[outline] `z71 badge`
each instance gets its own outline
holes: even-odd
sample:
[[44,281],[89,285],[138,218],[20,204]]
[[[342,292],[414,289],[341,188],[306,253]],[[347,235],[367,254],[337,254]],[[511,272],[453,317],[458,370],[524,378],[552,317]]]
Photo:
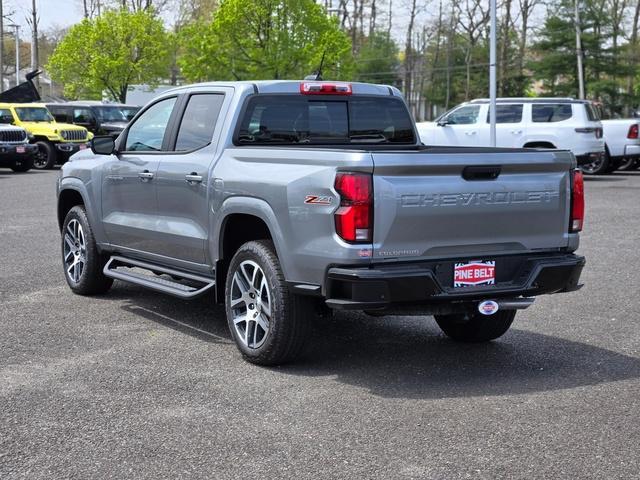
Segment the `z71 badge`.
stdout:
[[306,204],[325,205],[329,205],[333,202],[333,197],[329,196],[307,195],[304,202]]

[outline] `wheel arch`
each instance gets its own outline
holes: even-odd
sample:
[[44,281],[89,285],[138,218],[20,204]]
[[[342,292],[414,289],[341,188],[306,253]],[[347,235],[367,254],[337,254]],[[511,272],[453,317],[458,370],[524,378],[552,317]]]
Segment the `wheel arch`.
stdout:
[[57,211],[58,225],[61,232],[64,221],[68,213],[74,206],[80,205],[87,206],[84,198],[80,191],[74,188],[64,188],[59,193],[57,205]]
[[216,266],[217,301],[224,301],[224,282],[229,263],[234,254],[241,245],[249,241],[258,240],[271,240],[274,244],[283,272],[287,278],[289,259],[282,253],[286,251],[284,237],[276,216],[267,202],[255,198],[233,197],[224,203],[216,216],[216,220],[211,244],[211,254]]
[[523,146],[523,148],[548,148],[555,149],[557,148],[552,142],[548,141],[527,141]]

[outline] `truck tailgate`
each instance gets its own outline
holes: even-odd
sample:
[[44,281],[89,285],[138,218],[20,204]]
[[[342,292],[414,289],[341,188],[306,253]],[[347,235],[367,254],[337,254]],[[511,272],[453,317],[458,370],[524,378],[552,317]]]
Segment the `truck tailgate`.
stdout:
[[568,152],[548,151],[459,149],[443,149],[409,152],[373,152],[375,205],[373,259],[377,261],[395,259],[470,258],[487,254],[502,254],[558,250],[569,245],[569,229],[571,172],[575,165],[574,157]]

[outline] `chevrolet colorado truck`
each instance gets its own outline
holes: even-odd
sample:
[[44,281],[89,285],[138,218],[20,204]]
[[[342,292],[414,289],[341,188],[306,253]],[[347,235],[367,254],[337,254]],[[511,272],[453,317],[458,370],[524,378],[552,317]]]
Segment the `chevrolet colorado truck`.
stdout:
[[292,360],[302,351],[309,323],[325,310],[362,310],[374,316],[391,314],[432,315],[446,335],[462,343],[495,340],[508,330],[518,310],[531,306],[535,296],[577,290],[585,258],[575,254],[584,217],[583,177],[571,152],[554,150],[430,147],[422,144],[401,93],[391,86],[321,81],[263,81],[259,82],[215,82],[177,88],[163,93],[143,108],[115,141],[112,137],[94,137],[91,151],[77,153],[62,167],[57,186],[62,262],[65,279],[73,292],[84,295],[105,293],[116,279],[187,300],[206,294],[224,305],[231,335],[246,360],[269,366]]

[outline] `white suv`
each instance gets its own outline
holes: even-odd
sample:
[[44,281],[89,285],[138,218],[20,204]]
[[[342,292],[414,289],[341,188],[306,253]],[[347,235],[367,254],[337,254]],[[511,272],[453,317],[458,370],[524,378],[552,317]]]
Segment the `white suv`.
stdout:
[[[602,125],[597,111],[590,102],[568,98],[501,98],[497,100],[496,119],[496,138],[498,147],[552,148],[569,150],[575,154],[579,165],[589,164],[600,159],[605,151]],[[422,142],[428,145],[489,146],[490,142],[489,113],[489,99],[477,99],[460,105],[442,115],[434,122],[420,122],[417,126]]]

